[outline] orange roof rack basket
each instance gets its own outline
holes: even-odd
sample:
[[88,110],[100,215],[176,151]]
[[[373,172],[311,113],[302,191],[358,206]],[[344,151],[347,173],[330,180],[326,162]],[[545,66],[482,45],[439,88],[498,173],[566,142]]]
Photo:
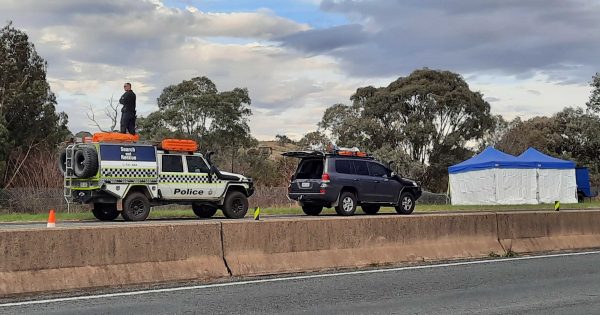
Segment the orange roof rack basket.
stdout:
[[163,150],[174,151],[193,152],[197,151],[198,147],[198,146],[197,142],[193,140],[175,139],[164,139],[161,143],[161,147]]
[[92,138],[93,143],[94,142],[135,142],[139,141],[139,135],[135,135],[119,133],[115,132],[108,132],[106,133],[95,133]]

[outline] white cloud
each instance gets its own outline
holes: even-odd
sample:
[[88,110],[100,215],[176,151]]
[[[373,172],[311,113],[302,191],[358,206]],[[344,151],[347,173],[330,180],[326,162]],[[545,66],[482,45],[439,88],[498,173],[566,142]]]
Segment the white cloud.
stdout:
[[[138,96],[138,110],[142,116],[156,109],[156,98],[164,87],[192,77],[205,75],[214,80],[220,90],[227,90],[236,87],[249,87],[254,108],[278,103],[267,111],[281,113],[289,107],[298,105],[303,96],[303,92],[321,89],[313,84],[313,76],[325,77],[338,66],[328,58],[308,58],[274,46],[269,39],[308,29],[307,25],[277,16],[274,12],[264,9],[253,12],[216,13],[204,12],[190,6],[185,9],[169,8],[159,1],[135,1],[128,3],[110,0],[87,2],[68,0],[45,2],[24,0],[4,2],[0,18],[11,16],[16,26],[27,31],[40,54],[48,60],[50,85],[58,97],[59,107],[70,115],[70,128],[76,131],[90,128],[84,110],[91,104],[101,112],[112,94],[117,100],[122,92],[122,82],[131,81]],[[292,97],[284,97],[286,85],[281,82],[291,82],[296,92]],[[251,124],[267,137],[272,137],[271,133],[253,122],[260,117],[253,117]],[[315,121],[301,128],[313,128]]]
[[[465,39],[476,38],[480,31],[464,20],[447,15],[454,28],[431,27],[425,32],[419,32],[421,23],[431,23],[416,15],[408,19],[398,19],[396,10],[387,10],[388,2],[357,2],[339,1],[339,5],[365,6],[364,10],[345,9],[333,2],[327,2],[331,10],[354,16],[355,25],[333,27],[326,30],[311,30],[310,26],[282,17],[267,9],[248,12],[215,13],[202,11],[190,5],[184,9],[172,8],[157,0],[122,1],[112,0],[85,1],[75,0],[40,1],[32,0],[2,0],[1,21],[13,20],[15,27],[26,30],[41,56],[47,60],[52,90],[58,95],[59,109],[68,112],[72,131],[90,129],[85,113],[91,104],[101,112],[112,94],[117,101],[121,94],[123,82],[130,81],[138,97],[138,112],[143,116],[157,109],[156,99],[164,87],[197,76],[207,76],[215,82],[220,91],[247,86],[251,95],[253,115],[250,124],[253,135],[261,139],[272,139],[275,134],[285,134],[297,139],[307,132],[314,130],[325,109],[333,103],[346,102],[358,86],[385,86],[398,77],[422,66],[468,72],[467,79],[473,89],[482,91],[492,104],[492,111],[511,118],[517,115],[525,117],[556,112],[564,106],[585,104],[590,90],[580,84],[555,84],[556,79],[567,83],[570,77],[560,78],[566,73],[579,73],[590,66],[558,58],[560,50],[549,51],[550,61],[544,64],[545,77],[531,77],[532,65],[519,65],[526,59],[512,58],[503,61],[503,52],[486,46],[499,42],[509,46],[513,35],[497,31],[497,38],[488,36],[477,46],[464,45]],[[570,25],[568,34],[559,34],[561,38],[580,39],[591,34],[592,28],[572,37],[578,25]],[[458,49],[449,49],[441,56],[438,48],[427,44],[432,43],[457,43]],[[483,61],[493,59],[494,77],[482,75],[489,67],[480,67]],[[517,42],[544,47],[537,40],[537,29],[531,36]],[[522,77],[500,74],[495,70],[502,66],[515,70],[501,73],[527,73]],[[494,34],[502,25],[486,24],[485,34]],[[407,21],[414,24],[409,32],[402,32],[402,26]],[[289,45],[280,46],[275,40],[288,37]],[[475,6],[468,21],[479,21]],[[492,22],[504,21],[491,10]],[[311,53],[303,53],[289,47],[307,48]],[[526,50],[534,56],[536,50]],[[585,22],[596,25],[593,19]],[[525,20],[518,25],[528,25]],[[495,51],[497,58],[488,51]],[[406,40],[398,40],[401,34]]]
[[518,116],[524,119],[533,118],[531,117],[549,115],[557,112],[568,106],[575,107],[580,106],[584,106],[589,97],[590,87],[586,85],[576,84],[549,84],[546,76],[537,75],[531,79],[506,81],[502,82],[489,78],[483,78],[472,81],[470,85],[473,90],[477,90],[481,92],[487,97],[493,98],[490,102],[491,108],[493,113],[503,115],[505,119],[512,119]]

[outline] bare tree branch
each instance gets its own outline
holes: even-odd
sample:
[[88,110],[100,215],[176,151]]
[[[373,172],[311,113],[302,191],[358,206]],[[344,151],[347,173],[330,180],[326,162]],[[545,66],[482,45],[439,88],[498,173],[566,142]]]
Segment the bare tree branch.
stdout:
[[32,142],[28,147],[28,149],[25,155],[18,166],[13,173],[13,174],[9,181],[5,184],[4,188],[8,188],[11,184],[14,179],[19,172],[21,168],[27,159],[32,149],[33,148],[41,143],[36,143]]
[[118,112],[118,104],[115,104],[114,99],[114,94],[108,101],[109,105],[104,108],[104,113],[107,118],[111,120],[111,124],[109,128],[103,128],[95,117],[95,113],[92,106],[89,104],[89,110],[86,114],[87,118],[102,132],[112,132],[115,128],[117,124]]
[[111,95],[111,98],[107,101],[109,101],[109,106],[105,108],[105,114],[110,118],[112,123],[110,129],[111,131],[115,130],[116,124],[117,126],[118,110],[118,104],[119,103],[115,104],[114,99],[114,95]]

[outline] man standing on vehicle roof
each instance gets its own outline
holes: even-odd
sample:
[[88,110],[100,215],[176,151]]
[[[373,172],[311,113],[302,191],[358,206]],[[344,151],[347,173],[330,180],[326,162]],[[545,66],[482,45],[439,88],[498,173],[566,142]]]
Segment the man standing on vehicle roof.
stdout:
[[136,95],[131,89],[131,85],[129,82],[124,84],[124,88],[125,92],[120,98],[119,103],[123,105],[122,111],[122,115],[120,123],[120,132],[125,133],[129,132],[130,134],[135,135],[136,109]]

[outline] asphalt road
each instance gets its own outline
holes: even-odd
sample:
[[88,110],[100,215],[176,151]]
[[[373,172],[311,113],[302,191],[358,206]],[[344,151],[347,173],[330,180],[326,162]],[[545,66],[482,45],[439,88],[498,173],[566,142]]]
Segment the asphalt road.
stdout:
[[65,301],[44,301],[40,304],[11,306],[0,305],[0,313],[7,314],[228,314],[451,314],[598,314],[600,310],[600,252],[566,256],[530,257],[508,260],[468,262],[433,266],[361,271],[339,274],[328,274],[272,279],[262,279],[234,283],[175,288],[133,293],[126,296],[112,295]]

